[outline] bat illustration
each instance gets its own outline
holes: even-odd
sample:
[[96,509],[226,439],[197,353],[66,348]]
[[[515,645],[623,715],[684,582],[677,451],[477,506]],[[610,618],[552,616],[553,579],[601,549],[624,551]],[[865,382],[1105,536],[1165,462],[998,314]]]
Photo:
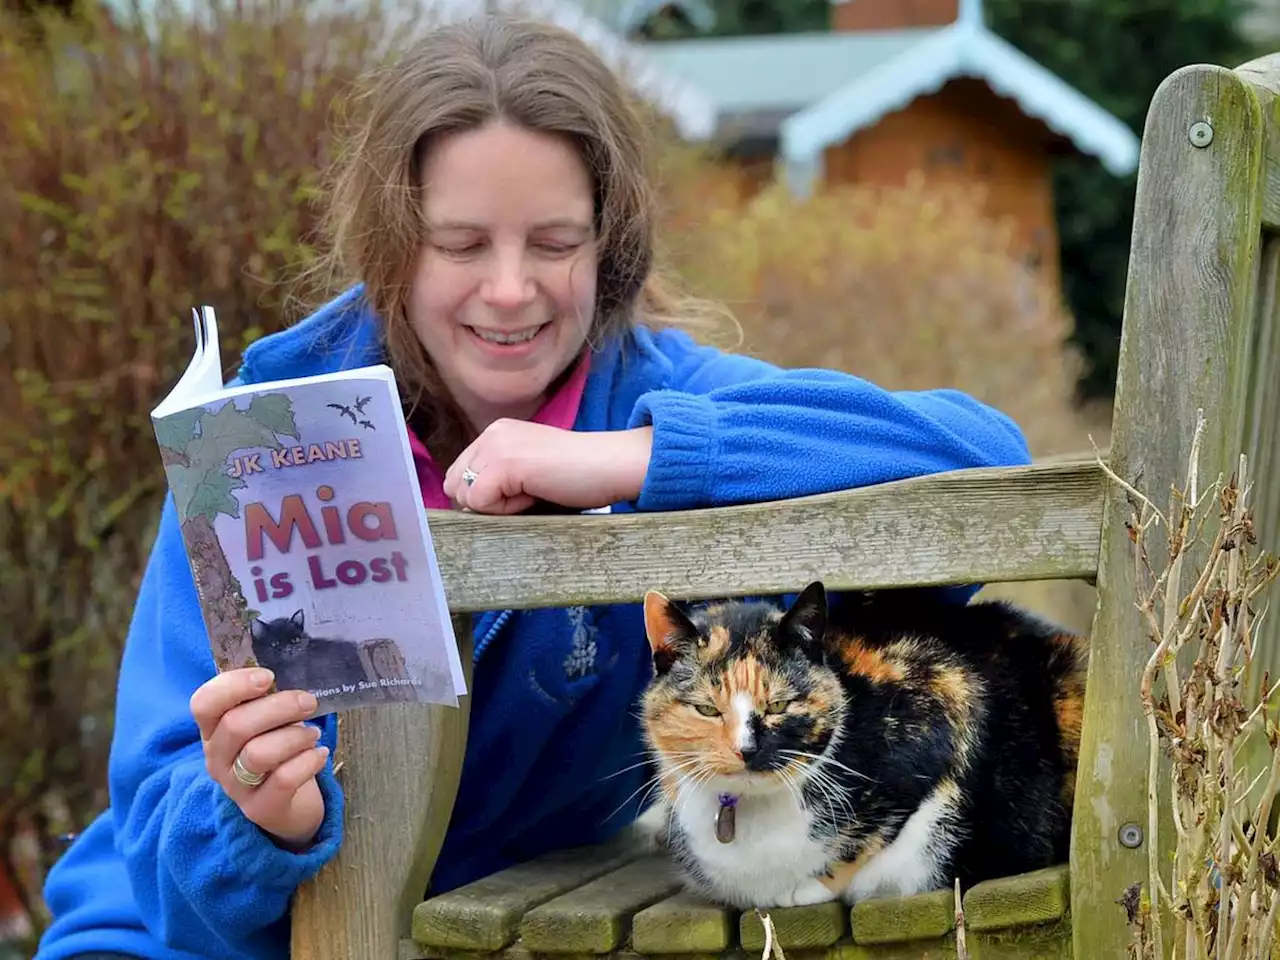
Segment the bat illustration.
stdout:
[[376,427],[367,419],[361,419],[358,423],[368,429],[374,429],[376,432]]
[[327,407],[333,408],[339,410],[341,415],[350,417],[354,423],[357,423],[357,417],[350,407],[342,404],[334,403],[328,403]]
[[356,412],[363,415],[364,413],[364,407],[372,400],[372,396],[367,396],[363,397],[359,397],[355,403],[354,408]]

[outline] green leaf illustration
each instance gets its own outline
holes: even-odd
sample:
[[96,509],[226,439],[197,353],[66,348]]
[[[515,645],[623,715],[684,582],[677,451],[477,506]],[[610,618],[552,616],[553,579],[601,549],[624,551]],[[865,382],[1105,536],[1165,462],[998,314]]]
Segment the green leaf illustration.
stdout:
[[187,452],[193,467],[202,467],[206,469],[220,469],[226,466],[229,457],[238,450],[257,447],[277,448],[281,445],[273,432],[235,407],[234,400],[229,400],[216,413],[208,414],[202,422],[202,436],[192,443]]
[[[245,414],[275,435],[287,436],[296,440],[299,436],[290,400],[286,394],[261,394],[253,398]],[[269,445],[274,448],[280,446],[279,442]]]
[[155,429],[159,445],[180,453],[185,452],[188,445],[195,437],[196,427],[206,412],[201,406],[192,409],[179,411],[155,422]]
[[232,478],[225,471],[180,467],[176,469],[181,475],[174,481],[175,501],[181,522],[184,522],[198,516],[206,516],[211,523],[216,521],[218,514],[223,513],[236,518],[240,516],[238,502],[231,492],[247,486],[242,478]]

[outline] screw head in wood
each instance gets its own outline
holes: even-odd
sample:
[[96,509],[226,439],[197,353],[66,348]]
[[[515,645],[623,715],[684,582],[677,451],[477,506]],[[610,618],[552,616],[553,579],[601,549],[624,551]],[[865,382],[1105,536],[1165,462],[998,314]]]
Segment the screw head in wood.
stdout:
[[1190,126],[1189,133],[1189,138],[1192,145],[1198,148],[1203,148],[1208,146],[1212,142],[1214,135],[1214,131],[1212,125],[1206,121],[1197,121]]
[[1130,822],[1123,825],[1119,828],[1118,838],[1121,845],[1127,848],[1133,849],[1138,847],[1142,844],[1144,836],[1142,828],[1138,824]]

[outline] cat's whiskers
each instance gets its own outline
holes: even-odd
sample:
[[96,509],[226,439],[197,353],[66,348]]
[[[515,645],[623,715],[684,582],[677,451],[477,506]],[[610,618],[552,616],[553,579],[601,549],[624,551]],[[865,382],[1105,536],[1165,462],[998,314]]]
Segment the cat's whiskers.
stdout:
[[696,757],[692,759],[681,760],[667,765],[667,770],[660,769],[658,773],[647,779],[635,790],[629,795],[612,811],[606,816],[602,822],[607,822],[618,813],[639,794],[644,791],[639,804],[642,808],[650,792],[661,785],[663,775],[673,769],[678,770],[687,765],[698,763]]
[[784,767],[778,770],[777,773],[796,803],[797,809],[803,811],[805,807],[802,790],[788,769]]
[[814,764],[810,769],[808,783],[812,785],[826,805],[834,819],[839,819],[838,813],[843,813],[844,817],[855,824],[860,823],[847,792],[847,788],[834,779],[830,773],[822,768],[820,764]]
[[648,766],[653,761],[645,760],[632,764],[610,774],[604,776],[600,778],[601,782],[605,781],[642,767]]
[[802,757],[815,761],[813,767],[826,764],[842,769],[851,775],[870,782],[875,782],[873,778],[859,772],[837,760],[829,754],[818,754],[806,751],[783,749],[779,753],[796,757]]
[[[673,805],[673,815],[679,816],[681,803],[687,803],[689,799],[703,783],[708,782],[716,775],[715,770],[708,765],[696,771],[692,774],[687,774],[678,779],[674,791],[677,797]],[[684,789],[687,782],[689,789]]]
[[793,758],[788,766],[793,765],[802,772],[806,785],[811,785],[817,799],[822,801],[829,811],[833,819],[838,819],[841,812],[849,819],[856,822],[857,818],[846,785],[842,784],[825,766],[831,765],[847,769],[844,765],[834,761],[828,756],[814,754],[810,752],[793,750],[780,750],[780,754],[789,755]]
[[[615,772],[600,778],[602,782],[638,768],[657,762],[651,755],[644,759],[621,769]],[[695,758],[701,755],[693,751],[676,751],[674,752],[664,752],[663,758]]]

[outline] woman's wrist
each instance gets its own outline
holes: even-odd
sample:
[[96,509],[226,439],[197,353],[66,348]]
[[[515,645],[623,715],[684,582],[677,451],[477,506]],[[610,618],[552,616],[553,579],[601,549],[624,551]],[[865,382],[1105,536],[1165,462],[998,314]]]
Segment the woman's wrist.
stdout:
[[644,426],[615,432],[616,443],[606,453],[610,460],[610,472],[614,479],[612,485],[614,492],[609,502],[626,502],[638,500],[647,475],[652,447],[653,426]]

